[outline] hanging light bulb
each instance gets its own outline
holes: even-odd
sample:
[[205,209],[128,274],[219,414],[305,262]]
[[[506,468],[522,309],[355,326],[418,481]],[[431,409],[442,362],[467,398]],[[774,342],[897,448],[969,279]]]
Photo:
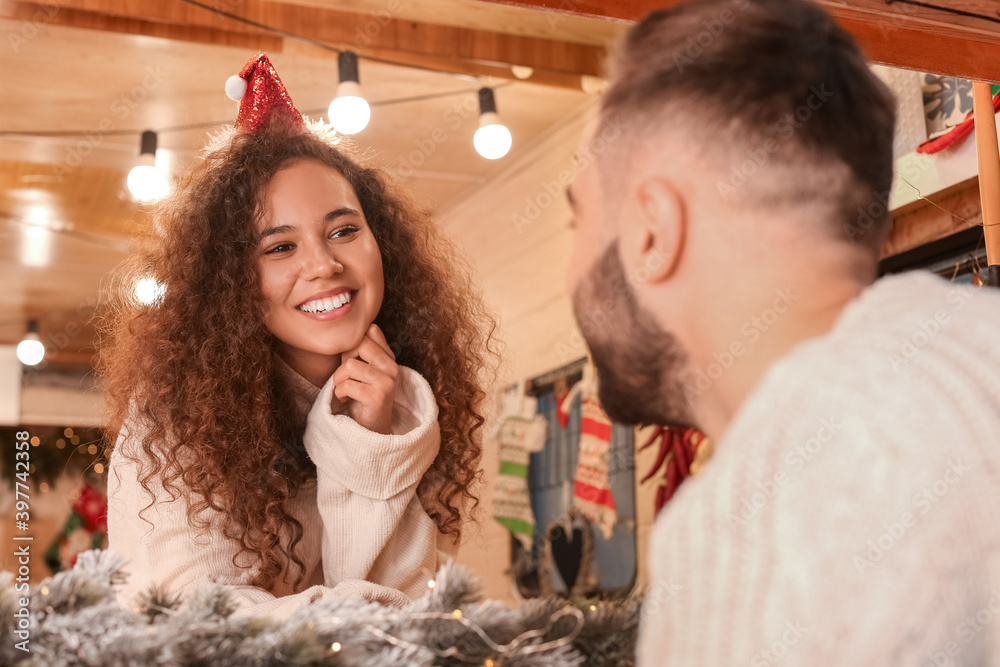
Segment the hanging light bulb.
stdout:
[[339,82],[337,90],[337,96],[329,106],[329,120],[337,132],[344,134],[356,134],[366,127],[370,119],[371,112],[368,104],[361,94],[357,55],[349,51],[343,51],[338,55],[339,77]]
[[134,197],[141,201],[151,201],[161,198],[166,195],[168,188],[167,181],[162,171],[155,166],[155,156],[157,145],[157,136],[155,132],[146,130],[142,134],[139,164],[130,171],[127,180],[128,188]]
[[44,359],[45,349],[38,334],[39,328],[37,319],[29,319],[27,327],[27,332],[23,340],[19,342],[16,351],[18,359],[24,364],[30,366],[34,366],[40,363]]
[[479,90],[480,118],[480,126],[474,136],[474,145],[477,152],[482,156],[488,159],[494,160],[504,157],[509,151],[512,144],[512,136],[508,128],[502,124],[498,115],[493,88],[484,87]]
[[139,302],[145,305],[153,305],[163,297],[165,293],[165,286],[160,283],[153,278],[149,277],[145,277],[137,281],[135,287],[135,295]]

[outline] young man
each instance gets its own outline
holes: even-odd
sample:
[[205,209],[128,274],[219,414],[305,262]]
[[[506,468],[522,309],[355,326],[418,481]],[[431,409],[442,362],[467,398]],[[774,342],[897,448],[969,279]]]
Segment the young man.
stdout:
[[893,98],[868,68],[853,39],[816,5],[799,0],[711,0],[653,13],[631,31],[619,53],[610,86],[584,144],[578,177],[570,192],[578,223],[569,284],[578,320],[599,371],[602,401],[610,417],[623,422],[698,426],[716,441],[716,452],[700,475],[685,484],[657,520],[650,546],[650,581],[640,634],[639,665],[981,665],[1000,661],[1000,349],[1000,292],[961,288],[919,271],[875,282],[879,253],[890,224],[886,203],[892,180]]

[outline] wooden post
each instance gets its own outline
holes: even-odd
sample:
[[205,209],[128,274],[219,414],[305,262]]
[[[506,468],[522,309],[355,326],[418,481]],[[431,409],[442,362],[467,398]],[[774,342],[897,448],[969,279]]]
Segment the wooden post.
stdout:
[[1000,286],[1000,152],[995,121],[995,112],[990,83],[973,82],[976,140],[979,171],[979,183],[983,217],[985,244],[987,252],[988,268],[985,284],[993,286]]

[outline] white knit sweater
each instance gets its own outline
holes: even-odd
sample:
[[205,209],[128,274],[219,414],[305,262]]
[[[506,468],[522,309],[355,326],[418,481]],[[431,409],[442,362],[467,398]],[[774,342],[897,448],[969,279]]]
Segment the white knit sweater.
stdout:
[[224,537],[217,523],[201,536],[188,524],[185,501],[175,501],[159,486],[155,505],[143,513],[152,526],[138,514],[151,500],[138,482],[136,465],[121,455],[122,449],[134,453],[126,425],[109,462],[109,548],[128,558],[129,581],[118,591],[119,603],[128,608],[136,604],[139,595],[154,583],[184,597],[211,581],[234,585],[238,614],[285,616],[306,603],[328,597],[360,596],[391,605],[402,605],[424,594],[438,567],[457,552],[451,538],[440,533],[415,494],[419,481],[436,456],[440,445],[437,404],[428,382],[414,370],[401,366],[393,414],[392,435],[381,435],[359,425],[346,414],[346,407],[334,398],[332,376],[320,390],[276,357],[279,371],[306,424],[304,444],[317,469],[317,479],[301,487],[286,508],[303,526],[303,536],[296,550],[306,567],[306,579],[296,590],[280,576],[269,591],[249,585],[258,568],[245,555],[237,568],[232,560],[238,549],[233,541]]
[[773,365],[737,412],[702,474],[684,484],[656,522],[650,549],[651,581],[641,622],[639,660],[641,666],[769,665],[906,667],[1000,665],[1000,291],[958,287],[924,272],[881,279],[846,307],[829,334],[802,343]]

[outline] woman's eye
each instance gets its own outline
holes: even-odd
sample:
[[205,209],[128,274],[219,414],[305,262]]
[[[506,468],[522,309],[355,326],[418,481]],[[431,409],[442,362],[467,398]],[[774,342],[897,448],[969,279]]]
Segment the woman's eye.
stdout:
[[335,230],[331,235],[332,238],[343,238],[354,234],[360,230],[357,226],[349,225]]
[[278,252],[282,248],[286,248],[292,245],[287,243],[282,243],[269,250],[264,253],[267,254],[274,254]]

